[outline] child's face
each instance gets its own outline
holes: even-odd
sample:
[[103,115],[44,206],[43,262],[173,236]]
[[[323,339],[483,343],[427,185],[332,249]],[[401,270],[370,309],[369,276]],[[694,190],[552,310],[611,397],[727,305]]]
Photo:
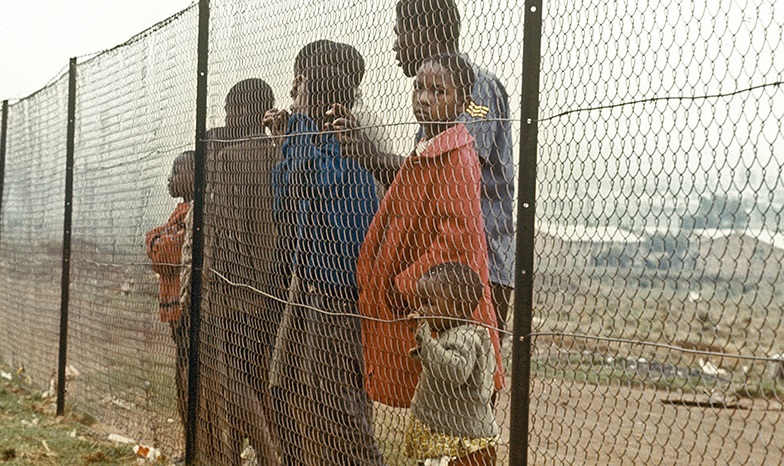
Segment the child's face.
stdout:
[[175,198],[182,197],[187,197],[193,190],[193,171],[189,166],[189,160],[192,164],[192,160],[188,159],[177,158],[173,164],[171,172],[168,178],[168,190],[170,195]]
[[431,277],[421,279],[417,286],[417,294],[420,301],[419,312],[422,317],[426,318],[432,329],[438,331],[445,330],[466,323],[456,319],[470,319],[470,315],[466,315],[458,298],[449,296],[448,291],[443,287],[441,283]]
[[437,63],[427,60],[419,69],[416,76],[412,96],[412,103],[413,111],[417,120],[423,127],[428,138],[432,137],[453,124],[456,118],[465,108],[465,96],[463,90],[456,85],[454,74]]

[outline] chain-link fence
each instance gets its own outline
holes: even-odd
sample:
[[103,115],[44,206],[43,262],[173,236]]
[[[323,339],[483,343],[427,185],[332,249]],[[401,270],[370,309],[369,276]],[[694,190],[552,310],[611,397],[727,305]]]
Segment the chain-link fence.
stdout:
[[780,283],[784,256],[782,163],[784,151],[782,75],[784,8],[772,2],[690,2],[651,5],[643,2],[584,2],[577,10],[573,2],[546,2],[542,53],[536,248],[537,255],[532,369],[531,454],[534,463],[595,464],[775,464],[781,461],[782,382],[781,361],[784,312]]
[[62,254],[66,135],[67,114],[64,110],[67,104],[68,78],[61,78],[22,101],[6,107],[4,189],[2,199],[2,229],[0,233],[2,268],[3,335],[0,344],[3,360],[23,370],[44,388],[56,373],[58,345],[61,264]]
[[[198,464],[409,464],[446,457],[462,464],[781,464],[784,438],[777,430],[784,408],[783,296],[777,286],[784,263],[784,97],[782,93],[784,8],[771,2],[699,1],[652,5],[639,2],[580,2],[408,0],[373,2],[246,2],[202,1],[111,50],[77,60],[68,73],[25,99],[4,106],[0,310],[0,359],[18,368],[43,390],[140,443]],[[75,83],[75,111],[68,115],[69,83]],[[75,125],[69,147],[68,119]]]

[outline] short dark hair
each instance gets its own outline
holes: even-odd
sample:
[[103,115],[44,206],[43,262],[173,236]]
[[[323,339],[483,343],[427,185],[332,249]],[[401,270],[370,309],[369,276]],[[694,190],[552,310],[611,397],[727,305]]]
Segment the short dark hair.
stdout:
[[359,51],[352,46],[347,44],[321,39],[305,45],[298,53],[295,59],[294,66],[295,73],[307,75],[307,70],[323,67],[333,67],[340,70],[340,74],[345,76],[352,87],[359,87],[365,72],[365,62]]
[[444,54],[436,54],[425,59],[422,64],[429,63],[436,63],[446,70],[448,70],[454,79],[455,85],[463,91],[465,95],[470,95],[476,79],[473,67],[469,61],[460,54],[446,53]]
[[449,262],[436,265],[432,267],[425,272],[420,280],[434,280],[440,285],[440,289],[443,297],[458,302],[464,315],[470,315],[477,307],[484,297],[484,285],[480,277],[472,268],[465,264],[457,262]]
[[434,39],[439,42],[447,44],[457,48],[459,41],[461,19],[455,0],[399,0],[396,5],[397,18],[406,30],[426,29],[433,32]]
[[236,106],[257,103],[263,104],[264,112],[275,105],[275,98],[272,89],[267,82],[259,78],[249,78],[238,82],[229,91],[226,98],[226,104]]
[[351,108],[355,101],[357,88],[360,84],[365,72],[365,64],[362,55],[352,46],[327,40],[319,40],[308,44],[301,49],[295,58],[294,69],[295,73],[307,77],[307,88],[316,105],[326,105],[338,103]]
[[187,166],[190,170],[194,170],[195,160],[195,150],[185,150],[176,156],[173,161],[173,165],[176,164],[187,164]]

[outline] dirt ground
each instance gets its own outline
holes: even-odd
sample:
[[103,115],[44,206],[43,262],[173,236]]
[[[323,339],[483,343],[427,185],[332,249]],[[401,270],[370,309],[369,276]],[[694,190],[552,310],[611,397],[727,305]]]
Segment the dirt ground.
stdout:
[[[784,398],[759,399],[726,397],[720,399],[718,392],[711,398],[708,393],[685,393],[674,390],[633,387],[619,379],[607,386],[571,381],[568,376],[555,378],[534,376],[531,381],[528,464],[533,466],[562,465],[678,465],[753,465],[757,466],[784,465]],[[406,411],[376,404],[376,433],[389,466],[411,466],[415,464],[399,453],[406,416]],[[502,426],[502,438],[498,453],[498,466],[509,465],[509,451],[523,447],[509,440],[510,393],[508,388],[501,392],[497,404],[497,416]],[[509,346],[505,346],[506,368],[511,366]],[[511,377],[505,386],[511,387]]]
[[[594,385],[572,381],[569,372],[556,378],[533,377],[532,382],[529,445],[529,465],[784,465],[784,401],[781,397],[749,401],[748,409],[738,409],[725,406],[689,406],[673,391],[628,387],[620,379],[609,385]],[[87,363],[80,364],[79,338],[72,338],[71,363],[82,369],[83,376],[72,383],[71,400],[90,401],[89,407],[102,415],[101,420],[129,436],[146,440],[157,437],[165,454],[175,456],[181,452],[181,440],[173,434],[179,430],[179,424],[167,420],[176,417],[173,406],[159,406],[174,398],[171,394],[154,398],[153,407],[137,402],[137,410],[129,410],[120,403],[138,392],[143,394],[143,379],[135,373],[126,373],[108,364],[98,365],[96,371],[105,366],[116,369],[107,378],[113,385],[93,385]],[[142,349],[143,355],[155,355],[154,368],[169,366],[172,355],[166,329],[153,320],[141,335],[127,338],[127,332],[117,335],[101,327],[89,335],[96,347],[129,352]],[[380,441],[391,466],[410,465],[399,453],[406,414],[390,409],[376,409]],[[508,434],[510,400],[506,392],[498,401],[498,420],[503,420],[505,438],[499,452],[498,466],[509,464],[508,451],[521,446],[509,443]],[[574,342],[548,342],[573,351],[587,349]],[[78,396],[81,393],[112,393],[106,400]],[[159,394],[158,386],[171,385],[170,379],[159,380],[148,377]],[[601,354],[626,354],[616,346],[609,345]],[[136,361],[114,357],[117,366],[134,365]],[[106,335],[119,341],[96,340],[95,335]],[[101,360],[95,352],[83,351],[85,357]],[[164,412],[153,420],[144,412]],[[108,328],[125,328],[114,322],[106,322]],[[153,339],[145,348],[136,343]],[[121,338],[130,342],[127,346],[118,346]],[[39,371],[43,378],[48,377],[48,371]],[[545,354],[555,353],[547,346]],[[545,340],[541,338],[539,348],[543,348]],[[7,342],[0,339],[0,348]],[[674,358],[684,364],[683,358]]]
[[[783,465],[784,461],[784,409],[781,400],[743,399],[741,403],[694,403],[695,399],[709,398],[660,390],[635,388],[618,385],[596,385],[574,382],[567,379],[543,379],[535,376],[532,380],[529,446],[529,465]],[[390,466],[412,464],[399,453],[406,413],[402,410],[376,406],[377,424],[379,436]],[[509,450],[522,447],[509,442],[509,392],[504,391],[498,401],[498,414],[503,426],[502,446],[499,450],[499,466],[509,464]],[[73,446],[60,450],[51,439],[48,444],[63,457]],[[121,464],[128,459],[128,453],[123,453],[115,460]],[[52,454],[44,451],[41,458],[58,461]],[[91,429],[93,438],[101,429],[95,424]],[[37,464],[18,459],[11,464]],[[24,449],[16,447],[15,451],[21,455]]]
[[690,398],[660,390],[590,385],[560,380],[533,379],[531,400],[529,465],[784,465],[784,409],[780,400],[748,400],[748,409],[730,408],[723,406],[690,406],[685,401]]

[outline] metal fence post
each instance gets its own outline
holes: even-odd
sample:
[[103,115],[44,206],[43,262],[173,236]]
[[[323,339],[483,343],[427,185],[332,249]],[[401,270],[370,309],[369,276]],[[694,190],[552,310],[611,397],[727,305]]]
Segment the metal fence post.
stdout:
[[6,148],[7,140],[7,132],[8,106],[8,100],[4,100],[2,104],[2,115],[0,118],[0,218],[2,218],[3,196],[4,187],[5,169]]
[[197,411],[199,392],[199,353],[201,317],[200,310],[203,257],[203,221],[205,180],[205,147],[207,100],[207,86],[209,31],[209,0],[199,0],[199,20],[198,43],[196,111],[194,191],[193,204],[193,232],[190,312],[188,367],[188,392],[186,434],[186,464],[190,465],[195,463],[197,435]]
[[65,383],[65,376],[67,361],[67,344],[69,293],[71,245],[73,183],[75,124],[76,84],[77,58],[70,58],[69,67],[69,84],[68,93],[67,116],[66,162],[65,181],[64,220],[63,227],[61,293],[59,343],[57,389],[56,414],[61,417],[64,413]]
[[521,111],[521,132],[519,163],[519,178],[517,206],[516,266],[511,399],[510,466],[526,466],[528,462],[528,440],[530,400],[531,356],[531,335],[533,304],[534,252],[537,149],[537,138],[539,95],[540,49],[542,21],[542,0],[525,0]]

